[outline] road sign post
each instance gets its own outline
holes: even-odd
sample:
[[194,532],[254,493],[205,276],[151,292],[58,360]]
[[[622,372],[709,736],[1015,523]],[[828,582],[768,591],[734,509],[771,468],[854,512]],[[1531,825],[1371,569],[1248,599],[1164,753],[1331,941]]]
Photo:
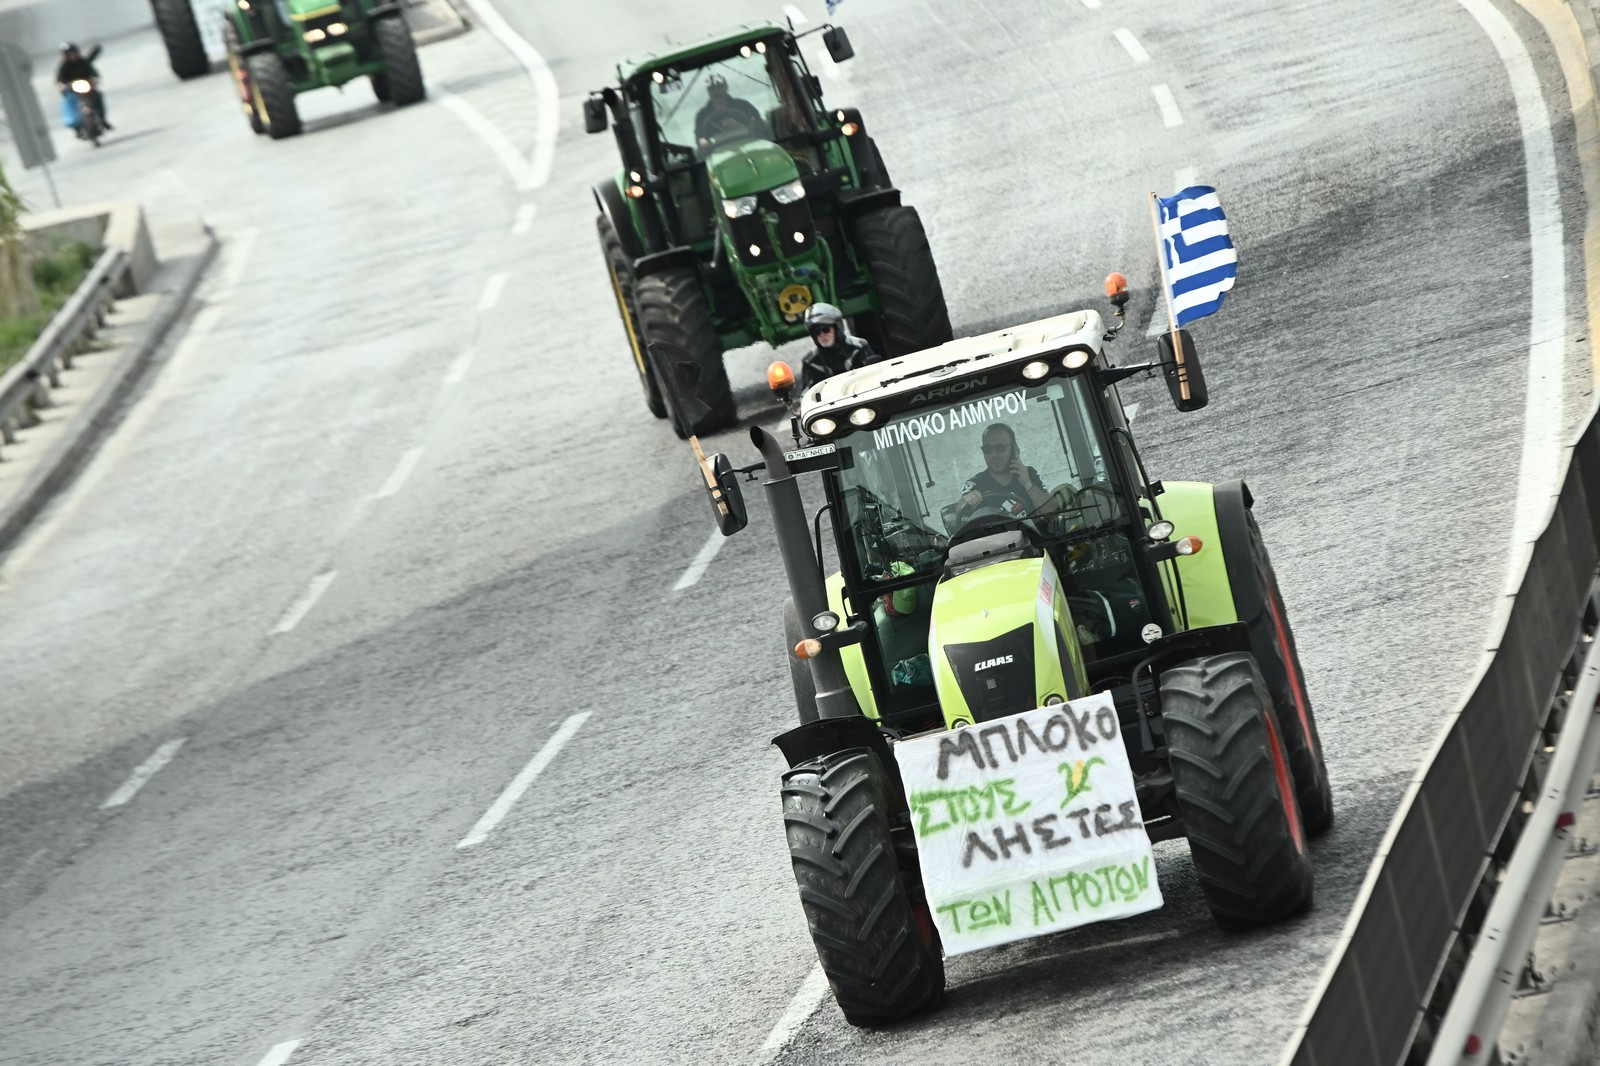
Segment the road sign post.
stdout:
[[60,208],[60,201],[48,166],[56,157],[48,123],[31,81],[32,65],[25,51],[14,45],[0,41],[0,102],[25,168],[43,167],[56,206]]

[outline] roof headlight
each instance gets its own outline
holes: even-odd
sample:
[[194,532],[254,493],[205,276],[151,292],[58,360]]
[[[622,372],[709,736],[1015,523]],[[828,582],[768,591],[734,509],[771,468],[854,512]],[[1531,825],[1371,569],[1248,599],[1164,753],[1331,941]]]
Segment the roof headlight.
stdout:
[[732,219],[750,216],[757,210],[757,195],[751,195],[723,199],[723,209],[727,218]]
[[1082,349],[1074,349],[1066,354],[1063,360],[1063,366],[1070,371],[1077,371],[1086,366],[1090,358],[1090,352]]
[[1032,381],[1041,380],[1049,374],[1050,368],[1048,364],[1041,360],[1035,360],[1023,365],[1022,374],[1025,379]]
[[876,419],[876,413],[873,408],[863,406],[852,411],[848,420],[854,425],[861,427],[871,424]]
[[666,79],[664,73],[658,70],[652,73],[652,79],[657,85],[664,84]]
[[767,50],[765,42],[757,42],[755,49],[758,54],[765,54]]
[[825,417],[814,419],[809,425],[809,432],[815,436],[830,436],[837,430],[837,425],[833,419]]
[[772,189],[773,199],[780,205],[785,205],[797,202],[805,197],[806,193],[804,185],[800,179]]

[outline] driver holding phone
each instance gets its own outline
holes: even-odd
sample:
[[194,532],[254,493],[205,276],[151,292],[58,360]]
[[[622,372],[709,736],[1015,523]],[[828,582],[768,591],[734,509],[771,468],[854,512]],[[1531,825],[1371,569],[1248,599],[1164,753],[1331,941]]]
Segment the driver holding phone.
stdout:
[[986,467],[963,484],[957,504],[958,514],[963,517],[981,506],[997,506],[1012,515],[1021,516],[1045,506],[1050,500],[1036,469],[1022,463],[1014,432],[1008,424],[996,422],[984,429],[981,442]]

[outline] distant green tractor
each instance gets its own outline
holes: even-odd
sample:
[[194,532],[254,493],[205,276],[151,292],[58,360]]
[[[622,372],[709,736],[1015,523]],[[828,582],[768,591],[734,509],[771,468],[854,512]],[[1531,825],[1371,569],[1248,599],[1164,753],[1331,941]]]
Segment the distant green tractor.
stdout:
[[327,86],[339,86],[361,77],[368,77],[378,100],[406,106],[424,99],[426,92],[412,34],[402,15],[400,3],[387,0],[238,0],[224,11],[223,40],[242,106],[253,131],[279,139],[301,133],[302,126],[295,102],[296,94]]
[[722,352],[761,341],[775,346],[805,336],[804,313],[813,303],[835,304],[881,355],[895,356],[942,344],[953,335],[938,274],[918,213],[902,202],[858,110],[829,109],[800,49],[800,38],[818,31],[833,63],[854,55],[844,30],[827,24],[801,35],[776,24],[762,24],[715,37],[694,47],[619,64],[618,85],[591,93],[584,106],[587,132],[613,127],[622,162],[615,174],[594,184],[600,242],[648,409],[683,437],[718,430],[737,417]]

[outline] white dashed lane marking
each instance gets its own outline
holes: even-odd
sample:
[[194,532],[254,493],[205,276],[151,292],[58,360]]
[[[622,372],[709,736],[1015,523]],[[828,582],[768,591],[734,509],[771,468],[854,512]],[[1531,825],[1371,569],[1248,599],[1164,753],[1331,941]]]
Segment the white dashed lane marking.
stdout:
[[313,578],[306,592],[292,605],[272,631],[274,635],[290,632],[303,620],[337,577],[337,571],[328,571]]
[[463,849],[480,844],[510,810],[516,802],[590,716],[591,712],[583,712],[569,717],[495,801],[465,838],[458,843],[457,848]]
[[1175,99],[1170,89],[1164,82],[1152,87],[1152,92],[1161,110],[1164,123],[1167,128],[1173,128],[1182,124],[1183,120]]
[[167,764],[186,741],[186,738],[178,738],[162,745],[143,763],[136,768],[125,783],[101,805],[102,810],[120,806],[129,802],[145,783]]

